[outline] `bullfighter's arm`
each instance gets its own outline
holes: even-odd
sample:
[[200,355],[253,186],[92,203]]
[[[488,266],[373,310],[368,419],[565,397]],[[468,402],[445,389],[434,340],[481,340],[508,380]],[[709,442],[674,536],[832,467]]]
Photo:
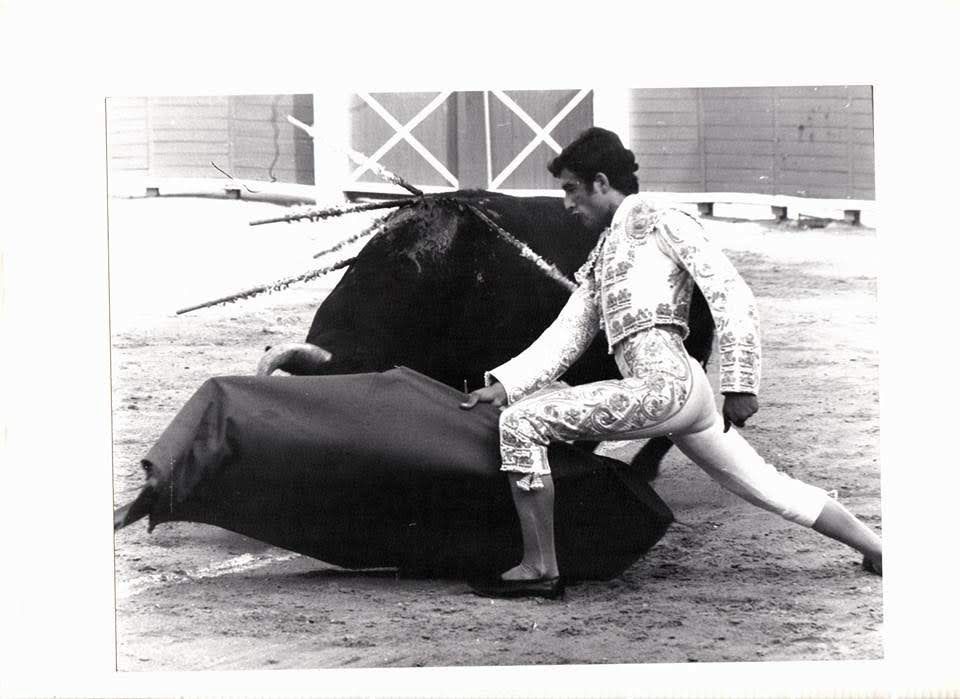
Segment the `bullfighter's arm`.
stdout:
[[756,299],[746,283],[720,248],[707,239],[701,226],[693,219],[680,212],[669,212],[659,222],[657,240],[661,250],[689,272],[705,297],[714,319],[720,354],[720,391],[725,394],[758,394],[761,371],[761,346]]
[[485,381],[488,386],[494,381],[498,381],[504,386],[510,403],[554,381],[568,369],[586,350],[599,330],[599,313],[595,300],[594,282],[590,278],[576,288],[555,321],[525,350],[509,361],[486,373]]

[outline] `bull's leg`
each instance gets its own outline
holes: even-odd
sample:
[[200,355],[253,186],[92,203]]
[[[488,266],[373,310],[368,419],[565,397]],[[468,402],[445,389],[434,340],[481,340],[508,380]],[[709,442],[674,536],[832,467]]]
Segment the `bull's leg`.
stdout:
[[[655,437],[646,441],[630,462],[631,468],[637,471],[645,481],[652,482],[659,474],[661,461],[673,445],[668,437]],[[590,441],[576,441],[574,446],[587,451],[595,451],[602,442]]]
[[668,437],[655,437],[648,440],[637,453],[631,461],[631,467],[638,471],[646,482],[652,481],[659,475],[660,463],[673,444]]
[[309,375],[320,374],[321,367],[331,360],[332,356],[330,352],[314,345],[306,343],[286,343],[273,347],[268,347],[258,364],[257,371],[257,376],[268,376],[278,369],[296,375]]

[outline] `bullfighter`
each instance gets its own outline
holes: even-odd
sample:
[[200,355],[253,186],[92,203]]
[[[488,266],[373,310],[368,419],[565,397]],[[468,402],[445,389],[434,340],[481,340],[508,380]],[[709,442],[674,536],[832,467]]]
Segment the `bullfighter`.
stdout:
[[[470,393],[462,409],[487,401],[502,408],[499,424],[501,456],[521,525],[523,556],[519,564],[494,578],[470,583],[477,594],[501,597],[539,596],[553,599],[564,592],[554,545],[554,490],[546,453],[549,442],[577,440],[622,440],[666,436],[697,465],[727,489],[756,505],[850,546],[862,554],[864,569],[882,575],[881,538],[824,490],[788,476],[765,461],[731,425],[741,427],[758,409],[761,351],[756,302],[752,292],[723,252],[706,238],[698,221],[678,210],[656,206],[638,195],[635,156],[614,133],[597,127],[586,130],[549,164],[549,170],[561,182],[566,210],[603,234],[576,276],[578,286],[554,322],[524,352],[486,373],[486,386]],[[695,284],[704,293],[716,324],[720,358],[720,390],[724,396],[722,416],[717,411],[713,392],[703,368],[684,351],[690,300]],[[555,382],[602,330],[623,378],[558,388]]]

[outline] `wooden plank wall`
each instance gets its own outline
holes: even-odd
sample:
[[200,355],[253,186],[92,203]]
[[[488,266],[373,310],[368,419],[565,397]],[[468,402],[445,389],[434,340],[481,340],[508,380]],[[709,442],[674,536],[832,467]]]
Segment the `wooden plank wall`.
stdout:
[[311,139],[285,121],[289,113],[309,124],[313,119],[311,95],[252,95],[246,96],[111,98],[107,100],[108,164],[112,172],[168,177],[224,178],[211,164],[212,162],[237,178],[307,184],[313,184],[313,147]]
[[702,126],[705,191],[754,192],[772,194],[778,193],[776,127],[774,88],[718,88],[697,90]]
[[149,169],[149,150],[147,97],[122,97],[107,99],[106,104],[107,156],[108,170],[112,173],[148,174]]
[[252,95],[231,97],[231,129],[230,138],[233,175],[238,178],[305,184],[313,184],[313,142],[308,135],[287,122],[286,115],[290,114],[306,124],[313,124],[313,101],[311,95]]
[[639,167],[637,174],[643,190],[687,192],[703,190],[703,174],[701,170],[701,149],[700,126],[698,114],[697,89],[658,89],[634,89],[630,119],[630,146],[636,155]]
[[177,177],[217,178],[222,176],[210,165],[211,161],[228,172],[232,171],[233,164],[230,157],[230,98],[226,96],[207,97],[158,97],[148,99],[148,110],[150,145],[150,176]]
[[815,197],[874,199],[874,169],[872,89],[868,86],[819,86],[809,87],[642,89],[633,90],[631,117],[631,146],[638,156],[641,188],[658,191],[730,191]]
[[[684,192],[727,191],[837,198],[874,199],[873,103],[870,86],[634,89],[630,119],[630,145],[637,154],[642,189]],[[108,164],[111,172],[154,176],[220,178],[210,161],[239,178],[307,184],[313,184],[313,143],[284,120],[288,112],[307,123],[314,121],[311,95],[249,95],[200,97],[121,97],[107,100]],[[456,175],[458,118],[454,97],[416,132]],[[385,159],[387,165],[415,171],[413,179],[441,186],[447,183],[418,156],[400,143]],[[367,133],[377,144],[390,135],[376,132],[377,121],[354,113],[354,133]],[[506,186],[511,186],[528,174],[522,167]]]

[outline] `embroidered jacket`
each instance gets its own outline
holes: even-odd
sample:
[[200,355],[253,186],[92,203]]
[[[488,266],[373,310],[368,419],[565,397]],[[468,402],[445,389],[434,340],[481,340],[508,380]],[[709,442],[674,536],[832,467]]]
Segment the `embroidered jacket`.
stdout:
[[610,225],[574,278],[579,284],[555,321],[521,354],[486,374],[488,386],[494,378],[503,384],[511,403],[555,380],[584,352],[598,332],[604,329],[611,354],[617,343],[635,333],[659,325],[677,326],[686,338],[690,302],[695,284],[701,289],[714,318],[720,358],[720,392],[758,393],[761,351],[756,302],[751,291],[723,252],[707,240],[698,221],[675,209],[657,209],[637,195],[629,195],[618,208]]

